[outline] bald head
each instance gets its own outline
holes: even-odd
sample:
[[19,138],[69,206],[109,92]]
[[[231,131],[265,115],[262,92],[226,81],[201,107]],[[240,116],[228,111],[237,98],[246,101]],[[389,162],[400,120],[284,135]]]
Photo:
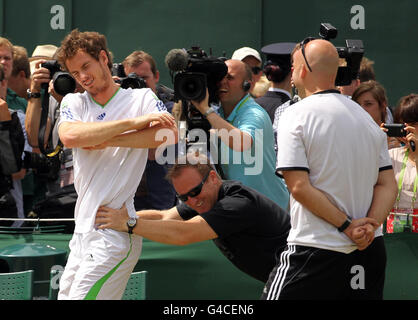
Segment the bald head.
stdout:
[[339,58],[338,53],[334,45],[328,41],[324,40],[313,40],[307,44],[305,50],[305,54],[309,64],[312,68],[312,72],[318,74],[322,74],[330,76],[334,75],[336,76],[339,64]]
[[305,45],[305,55],[312,72],[310,72],[302,55],[302,50],[297,51],[294,56],[294,71],[293,80],[309,92],[312,93],[324,90],[335,88],[335,81],[339,65],[339,58],[337,50],[331,42],[325,40],[317,39],[309,42]]
[[228,68],[235,71],[244,80],[251,80],[252,76],[252,72],[250,68],[247,64],[240,60],[234,59],[230,59],[225,62]]

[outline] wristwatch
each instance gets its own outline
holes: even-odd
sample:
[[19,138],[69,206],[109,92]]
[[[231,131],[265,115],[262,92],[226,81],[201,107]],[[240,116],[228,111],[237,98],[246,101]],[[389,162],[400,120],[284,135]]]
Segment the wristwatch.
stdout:
[[347,218],[345,222],[339,227],[338,226],[338,231],[341,232],[342,232],[346,229],[348,228],[352,221],[351,217],[347,216]]
[[35,98],[39,98],[41,97],[41,93],[39,92],[31,92],[31,90],[29,89],[27,89],[27,97],[28,99]]
[[133,228],[136,226],[138,217],[130,217],[127,222],[128,229],[128,233],[131,234],[133,233]]
[[209,107],[208,109],[204,114],[205,118],[206,117],[210,114],[216,111],[215,110],[213,107]]

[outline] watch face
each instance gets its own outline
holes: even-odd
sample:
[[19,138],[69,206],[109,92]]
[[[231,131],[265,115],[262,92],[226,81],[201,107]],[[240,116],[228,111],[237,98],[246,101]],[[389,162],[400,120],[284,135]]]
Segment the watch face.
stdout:
[[130,219],[129,217],[128,223],[127,221],[128,226],[133,227],[135,226],[137,221],[136,219],[131,217]]

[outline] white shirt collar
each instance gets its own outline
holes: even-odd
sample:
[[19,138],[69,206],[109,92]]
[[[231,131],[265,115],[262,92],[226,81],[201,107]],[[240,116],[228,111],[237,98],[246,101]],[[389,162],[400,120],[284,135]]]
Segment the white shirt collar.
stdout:
[[289,92],[285,90],[278,88],[276,88],[270,87],[268,91],[276,92],[280,92],[286,94],[290,99],[291,97],[291,96]]

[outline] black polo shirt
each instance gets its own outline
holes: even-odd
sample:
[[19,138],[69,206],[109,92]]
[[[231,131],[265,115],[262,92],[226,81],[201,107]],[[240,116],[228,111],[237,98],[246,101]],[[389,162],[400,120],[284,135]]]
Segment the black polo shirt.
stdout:
[[[282,209],[274,202],[253,189],[245,186],[237,181],[223,181],[218,197],[218,201],[210,211],[200,215],[208,223],[218,236],[214,241],[217,246],[232,263],[242,271],[263,282],[267,282],[269,274],[277,263],[276,259],[287,244],[287,238],[290,227],[290,218],[288,213]],[[199,214],[183,203],[176,206],[180,215],[184,220],[188,220]]]

